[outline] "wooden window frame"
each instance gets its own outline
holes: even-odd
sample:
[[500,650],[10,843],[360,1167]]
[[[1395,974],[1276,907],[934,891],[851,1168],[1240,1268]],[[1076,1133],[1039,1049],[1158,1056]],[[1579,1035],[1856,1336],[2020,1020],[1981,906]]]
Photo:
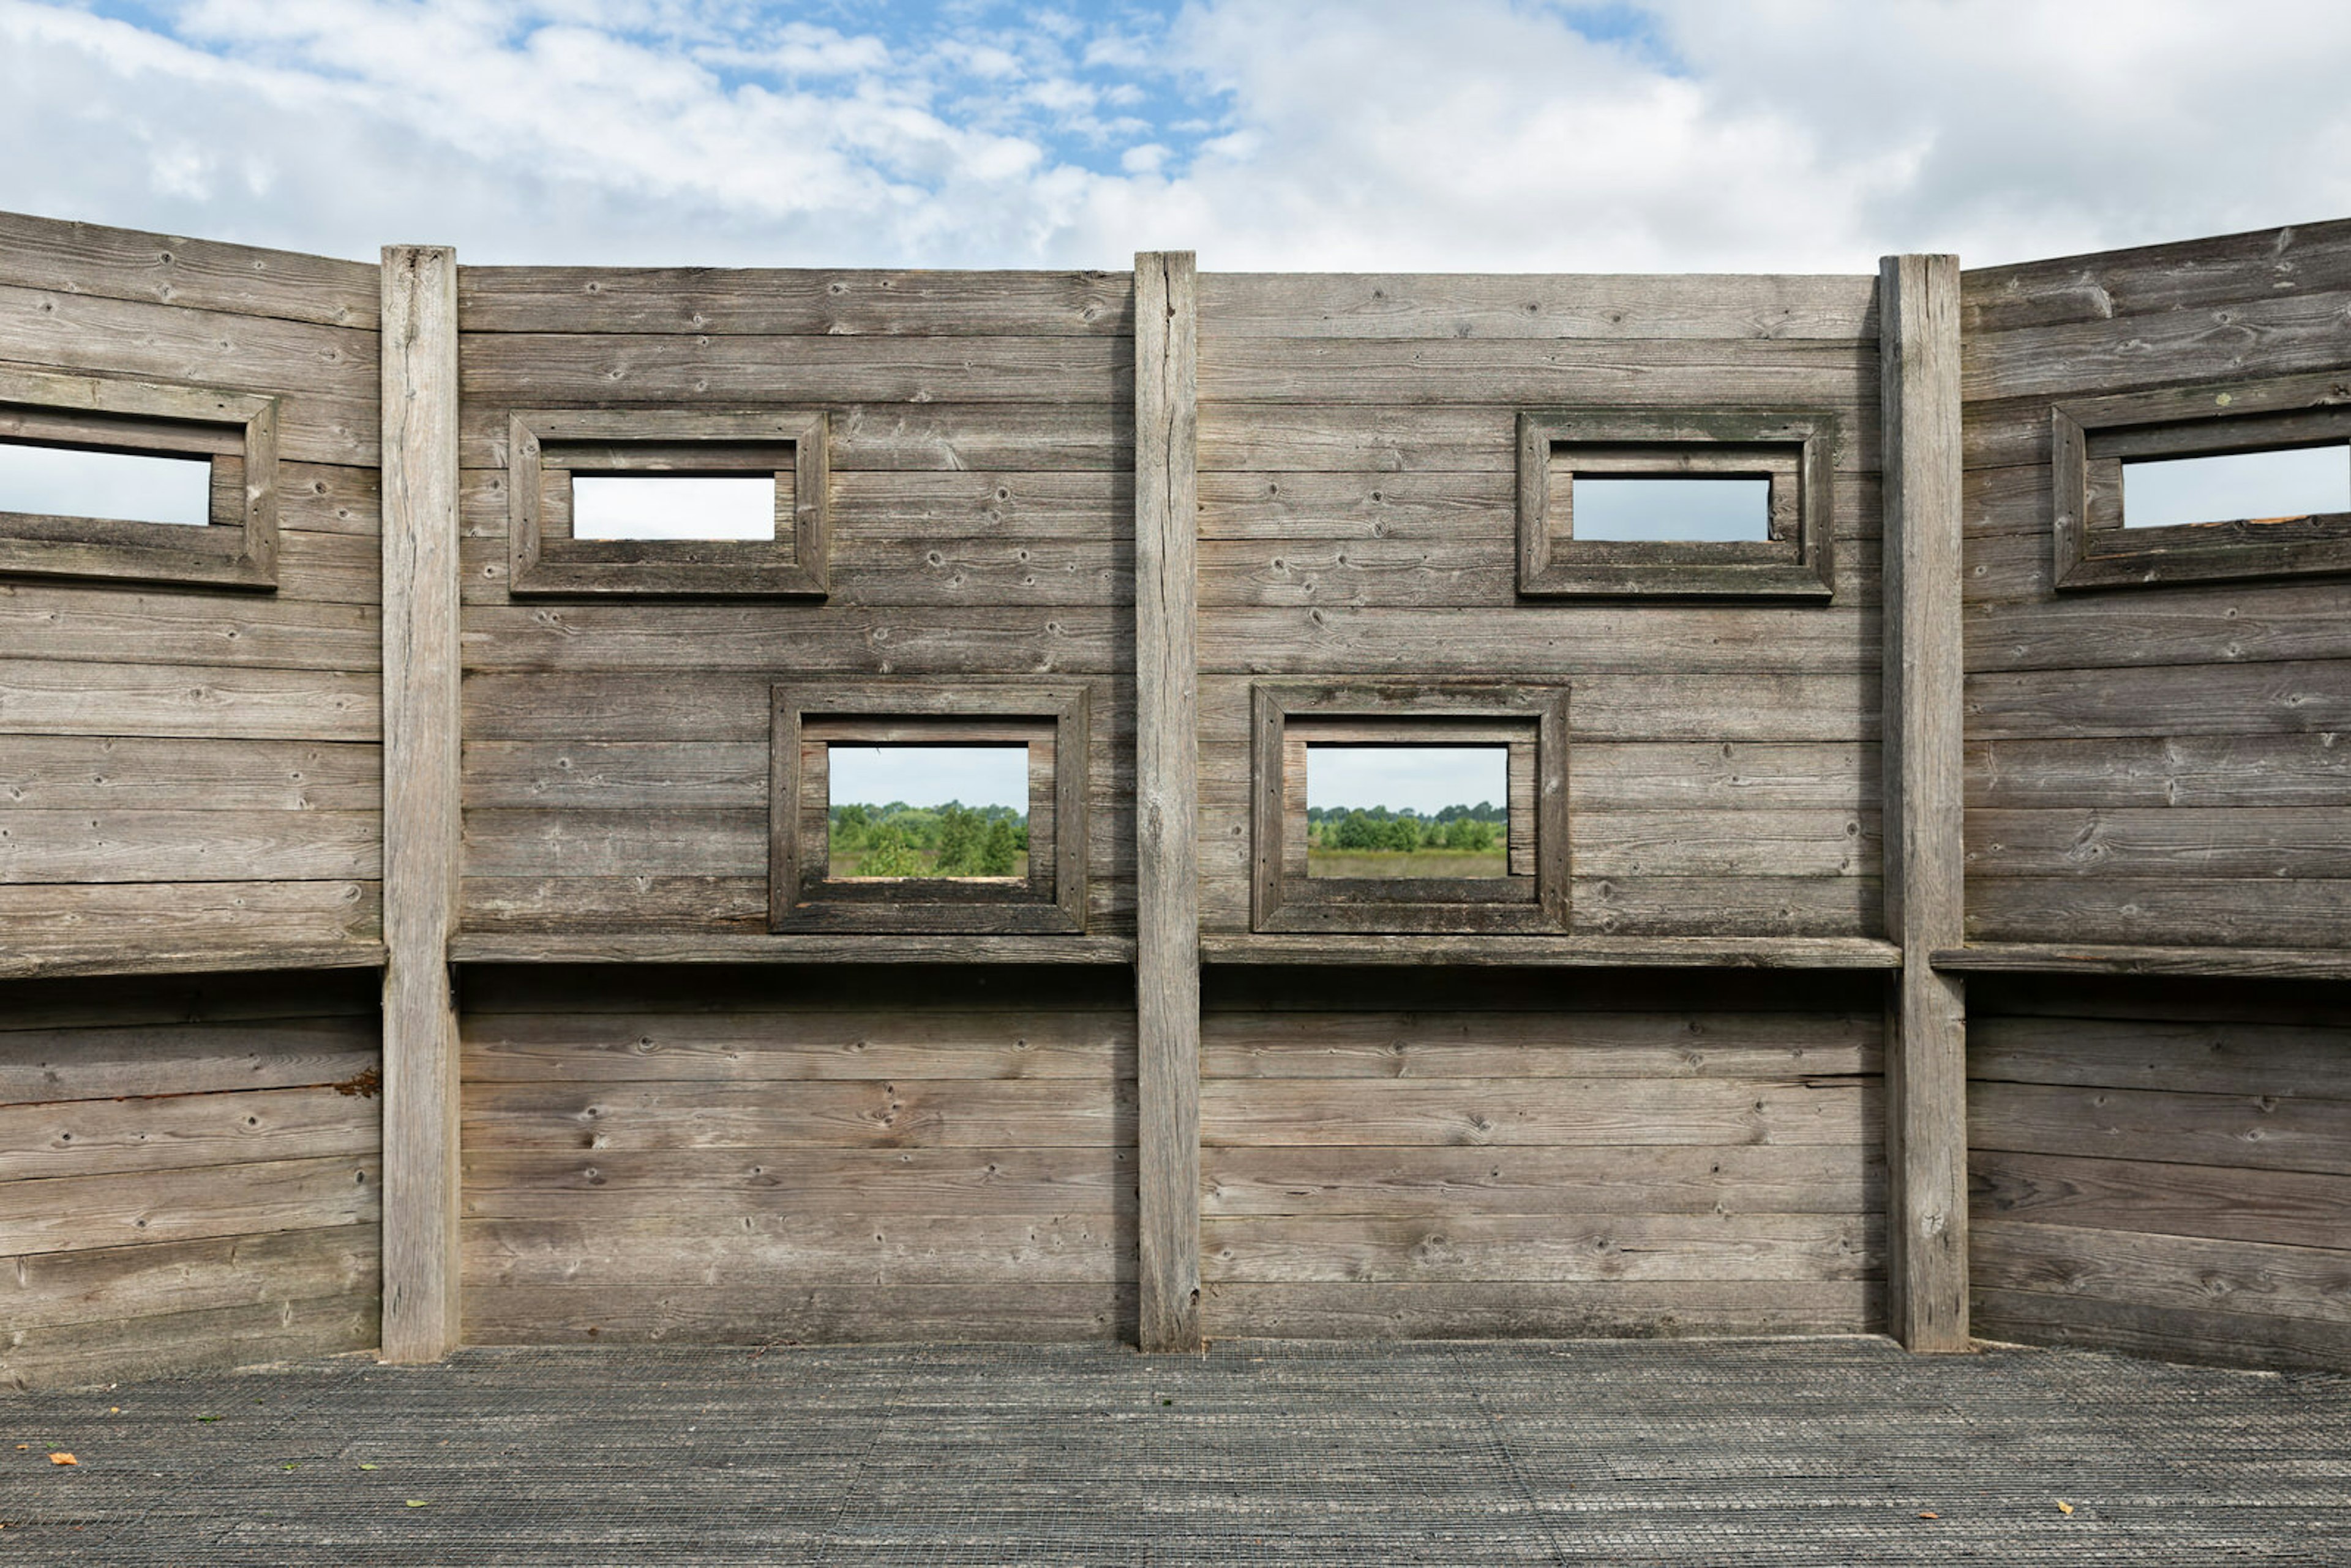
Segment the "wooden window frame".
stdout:
[[[509,592],[517,596],[608,596],[821,599],[829,592],[828,418],[821,410],[524,410],[509,415]],[[773,475],[777,481],[777,528],[772,540],[625,539],[580,541],[569,537],[572,473]]]
[[[1251,790],[1252,840],[1252,930],[1262,933],[1387,934],[1391,935],[1567,934],[1569,927],[1569,847],[1567,825],[1568,687],[1459,684],[1438,686],[1334,685],[1265,682],[1252,687]],[[1532,829],[1531,869],[1498,878],[1311,878],[1305,871],[1305,745],[1318,735],[1343,744],[1531,746],[1531,766],[1512,768],[1510,831]]]
[[2081,400],[2051,406],[2053,585],[2061,591],[2351,573],[2351,513],[2325,513],[2279,522],[2236,520],[2124,528],[2121,471],[2123,460],[2213,455],[2278,449],[2351,438],[2351,408],[2341,405],[2342,378],[2298,376]]
[[109,453],[205,458],[212,465],[208,526],[0,511],[0,574],[271,591],[277,587],[279,518],[277,398],[195,386],[16,370],[0,370],[0,443]]
[[[1834,455],[1839,431],[1835,414],[1819,410],[1638,411],[1609,406],[1523,410],[1518,427],[1518,592],[1526,598],[1662,596],[1684,599],[1761,599],[1827,602],[1833,598]],[[1601,476],[1678,475],[1760,477],[1771,480],[1770,538],[1761,541],[1652,541],[1577,540],[1572,537],[1573,473]],[[1552,469],[1562,448],[1572,463],[1569,493],[1555,497]],[[1564,527],[1554,528],[1555,500]]]
[[[1083,685],[1021,683],[915,685],[866,683],[776,685],[771,688],[769,929],[777,933],[858,932],[877,934],[1066,935],[1084,932],[1088,900],[1088,693]],[[808,750],[831,744],[1004,744],[1027,743],[1030,758],[1029,873],[1027,879],[836,879],[826,876],[829,799],[809,776]]]

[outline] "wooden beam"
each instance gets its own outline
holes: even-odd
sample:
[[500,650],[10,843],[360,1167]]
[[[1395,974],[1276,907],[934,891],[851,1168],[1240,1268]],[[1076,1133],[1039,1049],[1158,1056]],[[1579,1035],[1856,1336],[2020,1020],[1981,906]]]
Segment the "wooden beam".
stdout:
[[1138,945],[1137,962],[1140,1229],[1139,1343],[1144,1351],[1186,1351],[1201,1347],[1199,1182],[1196,591],[1196,304],[1195,258],[1189,252],[1138,254],[1135,271],[1136,395],[1135,425]]
[[1880,264],[1884,431],[1885,858],[1887,932],[1906,955],[1890,1002],[1886,1078],[1889,1188],[1889,1311],[1895,1333],[1913,1352],[1950,1352],[1969,1349],[1964,981],[1932,967],[1931,954],[1960,945],[1963,925],[1960,333],[1956,256],[1890,256]]
[[384,1101],[382,1355],[390,1362],[432,1361],[454,1348],[460,1333],[457,1025],[447,951],[457,908],[460,831],[459,581],[456,261],[447,247],[386,246],[381,258],[384,827],[383,920],[388,954],[382,1007]]

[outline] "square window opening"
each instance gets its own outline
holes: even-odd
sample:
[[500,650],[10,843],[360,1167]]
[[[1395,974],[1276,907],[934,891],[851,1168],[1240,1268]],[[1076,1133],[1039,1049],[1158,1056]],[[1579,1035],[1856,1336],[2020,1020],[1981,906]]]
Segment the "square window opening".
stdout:
[[1084,685],[991,683],[904,684],[883,682],[772,687],[768,925],[773,932],[1008,935],[1084,933],[1088,912],[1088,694]]
[[2351,512],[2351,442],[2322,445],[2179,457],[2125,460],[2121,465],[2123,528],[2139,528],[2235,522],[2263,524],[2300,521],[2319,516]]
[[1309,742],[1306,750],[1307,875],[1317,878],[1501,878],[1510,875],[1509,746],[1332,744]]
[[1252,929],[1274,933],[1379,934],[1559,933],[1568,929],[1565,687],[1483,684],[1355,688],[1268,682],[1252,688],[1251,800]]
[[1031,760],[1028,745],[858,745],[828,743],[826,765],[827,880],[909,879],[1025,883],[1029,878]]
[[213,524],[213,463],[209,456],[183,456],[0,442],[0,513],[197,527]]
[[777,537],[777,483],[775,475],[735,476],[676,473],[652,475],[575,474],[571,476],[570,538],[579,540],[774,540]]

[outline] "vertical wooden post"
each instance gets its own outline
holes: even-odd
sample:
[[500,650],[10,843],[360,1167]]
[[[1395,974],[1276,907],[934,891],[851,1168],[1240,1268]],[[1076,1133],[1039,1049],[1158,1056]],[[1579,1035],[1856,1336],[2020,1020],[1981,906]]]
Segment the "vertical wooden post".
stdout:
[[1140,253],[1135,265],[1136,398],[1135,416],[1138,963],[1140,1346],[1146,1351],[1196,1350],[1202,1343],[1199,1277],[1197,800],[1196,531],[1196,297],[1192,253]]
[[455,925],[459,863],[458,400],[455,255],[446,247],[386,246],[381,255],[381,487],[384,768],[385,781],[383,908],[388,959],[382,999],[383,1104],[382,1357],[398,1363],[435,1360],[455,1346],[460,1332],[457,1023],[446,948]]
[[1889,1009],[1886,1135],[1889,1175],[1889,1309],[1895,1333],[1913,1352],[1945,1352],[1969,1349],[1967,1144],[1964,995],[1960,979],[1932,968],[1931,952],[1963,942],[1961,548],[1962,480],[1959,269],[1956,256],[1911,255],[1882,259],[1880,301],[1884,441],[1884,710],[1885,863],[1888,935],[1903,947],[1903,964]]

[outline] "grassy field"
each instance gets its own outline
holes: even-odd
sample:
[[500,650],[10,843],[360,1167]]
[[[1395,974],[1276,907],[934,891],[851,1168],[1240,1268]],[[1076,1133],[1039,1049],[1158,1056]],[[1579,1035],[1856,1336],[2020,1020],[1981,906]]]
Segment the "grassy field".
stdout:
[[[828,875],[833,878],[853,878],[862,875],[860,865],[864,857],[860,853],[833,852],[828,857]],[[935,870],[936,857],[935,852],[914,851],[922,869],[909,874],[922,878],[935,878],[941,874]],[[1027,852],[1023,851],[1016,855],[1012,874],[1014,878],[1025,881],[1029,874]]]
[[1507,854],[1500,849],[1482,853],[1426,849],[1413,852],[1314,850],[1308,852],[1309,876],[1349,878],[1449,878],[1499,877],[1507,874]]

